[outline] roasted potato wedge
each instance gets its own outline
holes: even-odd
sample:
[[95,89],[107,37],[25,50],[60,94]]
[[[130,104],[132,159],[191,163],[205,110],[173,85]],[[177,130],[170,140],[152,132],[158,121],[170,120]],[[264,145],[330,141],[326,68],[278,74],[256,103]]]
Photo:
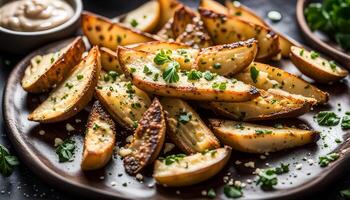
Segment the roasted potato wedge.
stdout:
[[60,83],[66,76],[72,68],[80,62],[82,55],[85,50],[85,46],[83,41],[81,37],[79,36],[72,42],[67,46],[57,52],[44,55],[38,55],[32,58],[29,65],[26,69],[21,83],[24,90],[31,93],[37,93],[46,92],[50,90],[54,86]]
[[158,99],[154,98],[153,102],[147,110],[143,115],[134,134],[133,140],[128,147],[131,153],[126,156],[123,161],[126,172],[133,175],[139,172],[147,165],[151,164],[158,156],[163,146],[165,138],[166,128],[165,118],[163,109]]
[[173,34],[172,28],[173,18],[170,18],[167,23],[162,26],[160,30],[156,33],[157,36],[166,41],[174,41],[175,39],[174,35]]
[[163,27],[173,16],[176,10],[182,5],[179,1],[175,0],[158,0],[160,7],[160,18],[158,23],[158,27],[159,29]]
[[200,152],[203,152],[209,149],[215,149],[220,147],[219,142],[211,131],[205,124],[195,110],[190,107],[186,102],[180,99],[170,98],[162,98],[160,101],[164,109],[167,113],[166,117],[167,127],[167,133],[175,144],[183,151],[189,154]]
[[114,71],[111,77],[110,72],[107,73],[101,73],[100,79],[98,82],[96,89],[95,94],[97,98],[104,106],[116,121],[120,124],[129,129],[135,129],[139,120],[141,119],[142,115],[147,109],[151,105],[151,100],[147,94],[141,90],[132,85],[130,81],[126,80],[125,76],[120,74],[116,76]]
[[97,100],[93,106],[87,122],[87,129],[85,133],[84,145],[83,156],[82,160],[81,165],[82,170],[93,170],[101,168],[105,166],[109,161],[113,153],[113,149],[115,145],[116,139],[116,131],[115,124],[108,113],[104,110],[101,104]]
[[174,16],[174,20],[172,24],[172,30],[177,42],[183,43],[197,49],[212,46],[213,44],[208,32],[203,25],[203,23],[200,18],[200,16],[189,8],[184,6],[182,6],[175,12]]
[[130,28],[134,28],[145,32],[153,32],[157,26],[160,19],[160,9],[159,2],[154,0],[147,2],[139,7],[126,14],[116,18],[116,22],[117,21],[121,23]]
[[31,121],[35,121],[43,123],[48,123],[62,121],[71,117],[76,114],[85,107],[92,98],[94,93],[94,89],[97,83],[99,74],[101,69],[99,48],[95,46],[91,49],[86,57],[76,66],[71,70],[66,79],[62,82],[50,93],[48,98],[37,107],[27,118]]
[[316,99],[318,103],[326,103],[328,100],[329,94],[320,90],[314,86],[298,77],[283,70],[278,68],[267,65],[262,63],[255,62],[241,72],[235,75],[234,78],[246,83],[254,86],[260,89],[268,90],[272,88],[281,89],[290,93],[294,94],[298,94],[306,97],[310,97]]
[[213,129],[214,134],[225,144],[230,146],[234,149],[240,151],[250,153],[259,153],[274,152],[282,150],[305,145],[316,141],[319,137],[319,133],[315,131],[305,130],[285,127],[283,128],[274,128],[272,127],[226,120],[214,119],[209,119],[210,123]]
[[108,72],[109,71],[115,71],[118,73],[123,73],[123,72],[119,64],[118,55],[116,52],[109,49],[105,47],[100,47],[101,59],[101,64],[103,69]]
[[[151,53],[156,53],[161,50],[171,50],[186,49],[191,49],[191,47],[187,45],[175,42],[154,41],[153,41],[152,42],[148,42],[139,44],[137,46],[133,47],[134,50],[143,51],[145,51]],[[194,50],[197,51],[199,50]],[[198,55],[193,55],[196,56]]]
[[318,82],[323,83],[335,82],[347,76],[349,72],[335,64],[333,61],[329,61],[319,55],[318,53],[309,51],[300,47],[292,46],[290,56],[292,62],[302,73]]
[[119,45],[126,45],[145,42],[157,40],[155,37],[147,33],[142,32],[138,30],[129,28],[119,23],[115,23],[104,17],[92,13],[86,12],[82,12],[82,29],[84,34],[92,45],[97,45],[108,48],[112,50],[116,50]]
[[[118,53],[119,61],[124,70],[131,78],[134,85],[139,88],[145,91],[162,96],[178,97],[195,100],[220,101],[246,101],[253,98],[259,94],[256,88],[236,80],[229,79],[218,75],[214,77],[209,82],[204,76],[195,81],[189,80],[185,72],[176,72],[179,65],[177,62],[172,61],[162,65],[157,65],[153,62],[156,55],[145,52],[128,49],[124,47],[120,47]],[[166,79],[166,71],[171,71],[173,78],[177,79],[175,82],[169,83]],[[146,65],[147,71],[145,68]]]
[[212,110],[213,110],[217,113],[225,116],[235,120],[246,121],[252,121],[267,120],[284,118],[289,117],[296,117],[310,111],[311,107],[316,103],[316,100],[312,101],[307,100],[302,98],[295,98],[291,96],[287,96],[276,94],[271,93],[266,91],[260,90],[260,96],[256,98],[246,102],[229,103],[225,102],[210,102],[209,104]]
[[258,52],[256,58],[258,60],[268,60],[275,56],[280,52],[279,45],[279,37],[273,32],[269,29],[265,27],[247,22],[240,19],[236,17],[222,14],[214,12],[210,10],[199,8],[199,12],[206,28],[215,44],[226,44],[254,38],[258,40]]
[[211,10],[217,13],[224,14],[228,14],[228,9],[224,6],[218,2],[213,0],[201,0],[199,6],[199,7],[209,10]]
[[227,146],[213,150],[208,151],[204,153],[197,153],[192,155],[186,156],[182,154],[178,155],[173,155],[169,156],[162,161],[158,160],[155,163],[154,169],[153,176],[157,183],[162,185],[174,187],[183,186],[193,185],[200,182],[204,181],[212,177],[222,170],[228,161],[230,157],[231,153],[231,148]]
[[220,45],[201,49],[200,53],[196,59],[196,63],[195,65],[199,71],[208,71],[216,73],[223,76],[229,76],[233,75],[242,70],[248,66],[252,63],[257,53],[258,48],[257,47],[257,41],[253,39],[248,40],[243,42],[238,42],[230,44],[224,45]]

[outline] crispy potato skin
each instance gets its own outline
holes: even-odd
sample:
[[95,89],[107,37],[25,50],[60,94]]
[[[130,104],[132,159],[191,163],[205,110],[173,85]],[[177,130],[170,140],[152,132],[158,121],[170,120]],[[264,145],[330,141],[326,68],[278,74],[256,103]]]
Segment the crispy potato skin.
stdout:
[[[94,93],[95,86],[96,86],[101,68],[100,59],[100,54],[98,49],[99,48],[95,46],[90,50],[88,55],[67,75],[67,79],[63,81],[60,85],[56,87],[54,91],[50,93],[49,97],[41,104],[28,116],[28,120],[33,121],[44,123],[50,123],[55,122],[62,121],[69,118],[73,116],[83,109],[89,102],[92,98]],[[68,96],[60,101],[58,106],[61,106],[60,111],[55,110],[55,105],[51,101],[51,97],[56,96],[58,97],[61,93],[66,87],[66,81],[78,79],[73,75],[86,67],[86,65],[90,66],[89,72],[84,74],[85,78],[88,78],[87,82],[83,85],[78,85],[79,89],[79,93],[77,92],[75,96],[72,95]]]
[[30,93],[40,93],[49,91],[53,86],[60,83],[67,75],[72,68],[80,62],[82,55],[85,50],[85,45],[81,37],[79,35],[73,42],[68,45],[69,46],[65,53],[62,54],[48,69],[45,73],[40,75],[35,82],[28,84],[26,82],[26,77],[28,72],[28,76],[34,76],[34,74],[30,74],[29,70],[31,66],[28,66],[22,81],[22,85],[23,89]]
[[[329,72],[331,71],[324,69],[327,67],[331,68],[330,67],[328,63],[329,62],[322,58],[316,58],[314,61],[310,58],[305,57],[310,55],[309,54],[311,53],[304,49],[295,46],[291,46],[290,58],[293,63],[302,73],[320,83],[324,83],[325,84],[331,82],[335,82],[340,80],[348,75],[347,71],[339,67],[339,70],[337,66],[338,71],[334,72],[335,71]],[[322,65],[316,62],[317,59],[322,59],[326,64]],[[299,55],[301,51],[305,51],[304,52],[303,56]]]
[[122,25],[122,24],[111,22],[109,19],[86,11],[82,13],[82,29],[84,34],[92,45],[96,45],[106,47],[112,50],[116,50],[119,45],[126,45],[145,42],[157,40],[155,37],[147,33],[142,32],[135,29],[131,29]]
[[156,34],[157,36],[166,41],[174,41],[175,39],[174,35],[173,34],[172,28],[173,18],[171,18],[162,26],[164,27],[160,27],[160,29]]
[[219,2],[212,0],[201,0],[199,6],[199,7],[204,8],[209,10],[213,10],[215,12],[223,14],[228,14],[229,11],[228,8],[227,8],[219,3]]
[[[104,110],[101,104],[97,100],[94,104],[88,119],[87,126],[84,143],[83,158],[81,164],[81,168],[84,170],[93,170],[98,169],[104,167],[108,163],[111,158],[116,139],[116,131],[115,124],[108,113]],[[108,129],[102,133],[94,129],[94,124],[104,123],[109,126],[105,128]],[[100,144],[97,145],[93,143],[98,139],[103,139],[103,142],[99,141]]]
[[100,47],[101,59],[101,64],[103,69],[108,72],[109,71],[115,71],[119,73],[123,73],[123,72],[119,64],[118,55],[116,52],[109,49],[105,47]]
[[[230,146],[234,149],[240,151],[250,153],[260,153],[273,152],[305,145],[317,141],[319,138],[319,133],[315,131],[305,130],[290,128],[285,128],[279,129],[271,127],[227,120],[215,119],[208,119],[211,125],[214,133],[223,143]],[[273,132],[267,134],[257,134],[255,131],[257,130],[268,130]],[[238,123],[241,126],[237,127]],[[243,129],[240,128],[242,125]]]
[[187,45],[180,43],[176,42],[172,42],[168,41],[169,42],[161,41],[152,41],[150,42],[142,43],[132,48],[132,49],[140,51],[143,51],[151,53],[155,53],[160,50],[163,49],[168,50],[186,49],[190,49],[191,47]]
[[126,156],[123,161],[126,172],[133,175],[139,172],[147,165],[151,164],[158,156],[164,143],[165,137],[166,128],[165,117],[163,109],[158,99],[154,98],[153,102],[147,110],[143,115],[134,134],[134,138],[132,143],[127,147],[132,150],[132,153]]
[[[220,154],[222,156],[219,158],[213,158],[216,162],[204,163],[199,163],[203,166],[198,166],[194,169],[183,172],[173,168],[169,169],[169,174],[165,175],[160,173],[159,170],[165,164],[161,161],[157,160],[155,163],[153,176],[157,183],[171,187],[176,187],[193,185],[199,183],[208,179],[215,175],[224,168],[228,161],[230,157],[232,147],[226,146],[223,148],[215,149],[222,152],[216,154]],[[197,155],[203,153],[198,153],[187,157],[199,156]]]
[[[205,124],[195,110],[189,106],[186,102],[180,99],[170,98],[161,98],[160,102],[166,112],[167,134],[176,145],[183,151],[189,154],[200,152],[210,149],[215,149],[220,147],[219,141],[217,139],[211,131]],[[191,113],[191,117],[190,121],[184,124],[184,123],[179,122],[178,117],[181,112]]]
[[158,30],[162,28],[173,16],[176,10],[183,4],[176,0],[158,0],[160,8],[160,18],[157,26]]

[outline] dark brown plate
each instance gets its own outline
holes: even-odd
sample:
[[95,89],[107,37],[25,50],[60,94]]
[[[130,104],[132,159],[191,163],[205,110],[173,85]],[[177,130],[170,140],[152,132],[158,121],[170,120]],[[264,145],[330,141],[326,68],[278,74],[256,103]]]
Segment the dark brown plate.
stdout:
[[[254,182],[245,186],[243,199],[268,199],[295,198],[315,192],[341,175],[348,165],[349,161],[349,154],[345,153],[350,146],[347,133],[342,130],[339,125],[332,128],[318,126],[312,117],[320,110],[331,110],[341,115],[350,110],[350,90],[348,86],[349,79],[335,85],[319,87],[331,93],[331,98],[329,104],[319,107],[313,111],[297,119],[289,119],[281,122],[297,125],[304,124],[315,130],[322,131],[321,138],[317,143],[299,148],[272,154],[263,159],[258,155],[245,154],[237,152],[233,152],[231,160],[224,170],[213,178],[203,183],[191,187],[179,188],[166,188],[155,185],[149,169],[145,174],[145,180],[140,182],[125,173],[119,156],[115,156],[112,160],[104,169],[92,172],[85,173],[80,170],[80,165],[82,149],[82,136],[84,132],[86,119],[88,111],[84,110],[76,116],[69,120],[61,123],[42,125],[27,120],[28,113],[34,109],[45,97],[45,95],[40,96],[27,94],[22,88],[20,84],[23,73],[31,58],[35,55],[54,51],[66,45],[69,41],[65,40],[46,46],[30,54],[17,65],[10,75],[5,89],[3,109],[9,137],[23,162],[35,173],[50,184],[69,192],[93,198],[114,199],[118,198],[133,199],[176,199],[201,198],[201,192],[210,188],[214,188],[217,194],[217,199],[226,198],[222,190],[224,185],[223,180],[225,176],[244,182],[248,179],[254,180],[253,169],[244,167],[245,162],[254,161],[256,167],[262,168],[278,166],[281,162],[290,164],[290,173],[278,176],[279,182],[275,189],[271,191],[263,191]],[[71,137],[77,142],[74,162],[59,163],[54,148],[54,141],[56,137],[62,138]],[[318,164],[318,157],[333,151],[343,152],[340,159],[325,168],[320,168]],[[290,61],[285,60],[273,65],[282,66],[289,71],[299,75],[298,71],[294,68]],[[66,122],[72,125],[77,129],[69,134],[66,130]],[[302,163],[302,170],[295,170],[296,163]],[[336,137],[344,142],[340,144],[335,143]],[[308,164],[308,158],[314,161],[313,165]],[[44,130],[46,135],[40,135],[39,130]],[[242,164],[236,165],[235,160],[240,160]],[[76,123],[75,119],[81,119],[81,123]],[[121,138],[119,128],[117,140]],[[123,187],[123,183],[127,183],[127,187]]]
[[312,0],[298,0],[296,8],[296,12],[297,22],[303,35],[305,38],[310,44],[310,46],[324,53],[348,69],[350,69],[350,56],[349,52],[346,52],[333,41],[331,40],[326,36],[319,32],[312,32],[307,23],[304,15],[304,11],[306,7],[311,1]]

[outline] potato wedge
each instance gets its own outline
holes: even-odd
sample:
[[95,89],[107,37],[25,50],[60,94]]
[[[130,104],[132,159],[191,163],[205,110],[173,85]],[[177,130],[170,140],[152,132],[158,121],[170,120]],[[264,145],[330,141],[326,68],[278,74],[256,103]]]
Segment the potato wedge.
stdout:
[[157,26],[160,19],[160,6],[158,1],[153,0],[145,3],[139,7],[119,17],[117,17],[117,21],[130,28],[134,28],[145,32],[149,32],[150,33],[154,31]]
[[223,76],[231,76],[242,70],[248,66],[252,63],[257,53],[258,48],[257,47],[257,41],[253,39],[248,40],[243,42],[238,42],[230,44],[224,45],[220,45],[201,49],[200,53],[196,59],[196,63],[195,65],[199,71],[208,71],[216,73]]
[[110,73],[102,73],[98,82],[95,92],[96,97],[103,105],[108,111],[112,115],[113,119],[126,128],[131,129],[135,129],[139,120],[141,119],[142,115],[147,109],[151,105],[151,100],[147,94],[141,90],[132,85],[130,81],[126,80],[125,76],[121,74],[117,76],[113,75],[113,73],[111,77]]
[[228,14],[228,9],[224,6],[218,2],[213,0],[201,0],[199,6],[199,7],[209,10],[211,10],[217,13],[224,14]]
[[174,41],[175,39],[174,35],[173,34],[172,28],[173,18],[170,18],[166,24],[165,23],[156,34],[157,36],[166,41]]
[[123,73],[123,72],[119,64],[118,55],[116,52],[109,49],[105,47],[100,47],[101,59],[101,64],[103,69],[108,72],[109,71],[115,71],[119,73]]
[[160,8],[160,18],[158,24],[158,29],[162,28],[173,16],[176,10],[183,4],[176,0],[158,0]]
[[92,45],[97,45],[108,48],[112,50],[116,50],[119,45],[125,45],[138,43],[152,41],[157,40],[155,37],[147,33],[142,32],[138,30],[129,28],[123,25],[118,23],[114,23],[108,19],[103,17],[86,11],[82,13],[82,29],[84,34]]
[[231,153],[231,148],[227,146],[209,151],[205,153],[197,153],[192,155],[186,156],[182,154],[178,155],[173,155],[166,157],[163,161],[157,160],[155,163],[154,169],[153,176],[157,183],[160,184],[173,187],[193,185],[200,182],[204,181],[212,177],[222,170],[228,161],[230,157]]
[[302,73],[318,82],[322,83],[326,83],[338,81],[348,75],[348,71],[336,65],[333,61],[329,61],[319,55],[318,53],[309,51],[300,47],[292,46],[290,56],[292,62]]
[[[298,94],[306,97],[310,97],[316,99],[318,103],[325,103],[328,101],[329,93],[324,92],[307,82],[281,69],[267,65],[262,63],[255,62],[241,72],[235,75],[234,78],[246,83],[254,86],[260,89],[268,90],[272,88],[281,89],[290,93],[294,94]],[[256,77],[254,81],[252,77]]]
[[33,121],[44,123],[48,123],[62,121],[71,117],[76,114],[85,107],[92,98],[94,93],[94,89],[97,83],[99,75],[101,69],[99,48],[95,46],[91,49],[86,57],[76,66],[71,70],[66,79],[62,82],[50,93],[48,98],[43,102],[28,116],[28,120]]
[[[133,47],[134,50],[143,51],[145,51],[151,53],[156,53],[161,50],[174,50],[183,49],[188,50],[186,49],[191,49],[191,47],[187,45],[175,42],[154,41],[153,41],[152,42],[148,42],[139,44],[137,46]],[[194,50],[197,51],[199,50]],[[198,55],[193,55],[196,56]]]
[[246,121],[252,121],[267,120],[284,118],[291,117],[296,117],[310,111],[311,107],[316,103],[316,99],[312,102],[306,100],[302,98],[294,98],[291,96],[285,96],[271,93],[266,91],[260,90],[260,96],[256,98],[246,102],[229,103],[225,102],[210,102],[209,104],[212,110],[213,110],[217,113],[225,116],[235,120]]
[[127,173],[134,175],[141,171],[144,167],[152,163],[158,156],[163,146],[165,138],[166,126],[164,112],[162,107],[158,99],[154,98],[153,102],[147,110],[143,115],[134,134],[133,140],[127,148],[132,152],[126,156],[123,160],[125,169]]
[[258,60],[268,60],[275,56],[280,52],[278,35],[277,35],[269,29],[265,27],[250,23],[242,20],[234,16],[225,15],[201,8],[199,8],[199,12],[206,28],[215,44],[226,44],[254,38],[258,40],[258,52],[256,58]]
[[209,149],[215,149],[221,147],[217,139],[211,131],[205,124],[195,110],[190,107],[186,102],[180,99],[170,98],[161,98],[160,102],[167,113],[166,117],[167,129],[167,133],[171,139],[180,149],[188,154],[203,152]]
[[81,37],[79,36],[72,42],[67,46],[57,52],[44,55],[38,55],[32,58],[29,65],[26,69],[21,83],[24,90],[28,92],[35,93],[47,92],[54,86],[60,83],[66,76],[72,68],[80,62],[82,55],[85,50],[85,45]]
[[259,153],[274,152],[282,150],[305,145],[311,143],[315,142],[319,137],[319,133],[315,131],[305,130],[285,127],[283,128],[274,128],[272,127],[226,120],[214,119],[209,119],[210,123],[213,129],[214,134],[225,144],[230,146],[234,149],[240,151],[250,153]]
[[193,11],[188,7],[182,6],[175,12],[174,16],[174,20],[172,24],[172,28],[174,36],[177,39],[174,41],[178,42],[183,43],[197,49],[212,46],[213,42],[210,37],[208,32],[203,25],[203,23],[200,18],[198,14]]
[[87,129],[85,133],[84,145],[83,156],[82,160],[81,165],[82,170],[93,170],[101,168],[105,166],[109,161],[113,153],[113,149],[115,145],[116,139],[116,129],[115,124],[108,113],[104,110],[101,104],[97,100],[93,106],[87,122]]
[[[156,55],[145,52],[128,49],[124,47],[120,47],[118,53],[119,61],[124,70],[131,78],[134,85],[139,88],[145,91],[162,96],[178,97],[195,100],[204,100],[211,101],[215,100],[220,101],[246,101],[253,98],[259,94],[256,88],[245,84],[239,81],[226,78],[218,75],[214,77],[209,81],[203,77],[202,77],[197,80],[188,80],[187,72],[177,72],[177,68],[180,68],[178,62],[172,61],[162,65],[157,65],[153,62]],[[172,80],[176,78],[171,84],[168,78],[165,74],[172,72]]]

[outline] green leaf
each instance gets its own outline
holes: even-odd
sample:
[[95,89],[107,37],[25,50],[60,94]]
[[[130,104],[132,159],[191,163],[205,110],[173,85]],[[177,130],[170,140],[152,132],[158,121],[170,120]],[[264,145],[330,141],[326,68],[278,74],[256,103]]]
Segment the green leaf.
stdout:
[[10,154],[7,148],[0,144],[0,173],[5,176],[8,176],[12,174],[13,170],[13,168],[19,164],[19,162],[16,156],[10,155]]
[[131,26],[135,28],[136,27],[138,26],[136,25],[140,24],[134,19],[132,19],[130,23]]
[[59,158],[59,162],[65,162],[69,161],[69,162],[73,160],[74,153],[75,147],[75,141],[74,141],[70,139],[66,139],[65,141],[56,148],[56,154],[57,154]]
[[226,197],[231,198],[238,198],[243,196],[243,194],[241,188],[233,186],[227,185],[225,185],[224,188],[224,195],[225,193]]
[[316,116],[317,121],[319,125],[324,126],[335,126],[340,123],[340,119],[334,112],[328,111],[320,111]]
[[350,187],[349,189],[341,190],[340,192],[341,196],[346,198],[349,199],[350,199]]
[[167,67],[163,73],[163,78],[166,82],[170,83],[174,83],[179,81],[179,76],[177,72],[178,68],[179,70],[180,64],[178,62],[174,61],[173,61],[169,63]]
[[158,65],[163,65],[163,64],[171,61],[171,59],[169,55],[162,49],[159,53],[158,52],[154,58],[154,63],[156,63]]
[[321,167],[325,167],[329,165],[332,161],[333,162],[339,158],[341,156],[337,153],[332,153],[328,154],[329,155],[319,157],[319,164]]
[[178,117],[178,121],[183,124],[185,124],[189,122],[192,118],[192,113],[190,112],[181,111],[179,116]]
[[255,130],[255,133],[258,135],[266,134],[270,134],[273,132],[270,130]]
[[216,194],[214,189],[212,188],[210,188],[207,193],[207,196],[212,199],[216,197]]
[[273,186],[277,185],[278,181],[276,173],[276,170],[273,168],[267,168],[269,169],[264,169],[259,172],[258,175],[258,179],[256,183],[258,185],[262,185],[260,186],[264,189],[272,189],[273,187]]
[[337,33],[335,36],[335,38],[338,44],[342,46],[341,47],[345,49],[346,50],[350,50],[350,32],[349,34],[341,33]]
[[188,71],[188,75],[187,73],[188,80],[198,80],[202,77],[202,73],[199,71],[192,69],[189,73]]
[[341,125],[342,129],[346,129],[344,130],[349,129],[350,129],[350,115],[345,115],[342,119]]
[[250,72],[251,78],[255,84],[256,82],[257,84],[257,79],[259,75],[259,70],[255,69],[257,68],[253,66],[253,67],[250,68]]
[[275,169],[275,173],[279,175],[285,173],[289,172],[289,164],[287,164],[281,163],[280,167],[276,167]]
[[207,70],[204,74],[204,78],[208,81],[210,81],[214,79],[215,75],[212,73],[208,71]]
[[186,155],[184,154],[173,154],[175,155],[170,155],[165,158],[165,163],[166,165],[170,165],[174,163],[174,162],[178,162],[183,159]]

